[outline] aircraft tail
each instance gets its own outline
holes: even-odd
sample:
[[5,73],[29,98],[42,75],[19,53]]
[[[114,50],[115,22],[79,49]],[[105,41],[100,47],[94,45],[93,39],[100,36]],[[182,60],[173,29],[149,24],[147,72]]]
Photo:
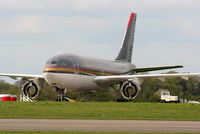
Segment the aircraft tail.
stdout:
[[123,61],[127,62],[131,62],[132,58],[133,45],[134,39],[135,28],[136,22],[136,13],[131,13],[130,17],[128,22],[127,29],[123,43],[122,47],[116,59],[115,60]]

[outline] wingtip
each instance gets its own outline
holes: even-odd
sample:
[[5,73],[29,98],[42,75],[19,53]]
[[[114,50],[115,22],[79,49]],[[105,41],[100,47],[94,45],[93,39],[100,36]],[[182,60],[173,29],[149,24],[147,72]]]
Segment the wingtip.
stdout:
[[178,65],[177,67],[181,68],[185,67],[183,65]]

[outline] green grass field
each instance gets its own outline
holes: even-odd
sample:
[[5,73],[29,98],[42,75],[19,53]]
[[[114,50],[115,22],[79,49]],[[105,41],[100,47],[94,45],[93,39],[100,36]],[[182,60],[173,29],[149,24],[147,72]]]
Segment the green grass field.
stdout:
[[[147,132],[145,133],[140,133],[132,132],[134,133],[128,132],[55,132],[45,131],[47,132],[43,131],[0,131],[0,134],[191,134],[189,133],[154,133],[156,132],[152,133]],[[196,134],[198,134],[197,132]]]
[[74,103],[58,102],[0,102],[0,118],[35,118],[58,119],[114,119],[119,119],[126,120],[124,119],[133,120],[131,119],[140,120],[200,120],[200,105],[196,104],[174,104],[152,103],[127,103],[105,102],[90,102],[84,103],[78,102]]

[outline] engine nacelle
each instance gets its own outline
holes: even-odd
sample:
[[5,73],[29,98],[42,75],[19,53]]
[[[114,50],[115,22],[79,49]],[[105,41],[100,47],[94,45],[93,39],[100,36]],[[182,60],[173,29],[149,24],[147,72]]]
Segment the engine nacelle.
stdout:
[[125,98],[123,99],[131,100],[136,98],[139,92],[140,90],[141,92],[141,89],[138,81],[136,80],[131,80],[124,82],[121,87],[121,91],[120,89],[121,95]]
[[32,81],[27,81],[23,84],[22,88],[22,92],[23,94],[31,99],[32,99],[38,96],[40,91],[40,89],[38,85],[37,86],[36,82]]

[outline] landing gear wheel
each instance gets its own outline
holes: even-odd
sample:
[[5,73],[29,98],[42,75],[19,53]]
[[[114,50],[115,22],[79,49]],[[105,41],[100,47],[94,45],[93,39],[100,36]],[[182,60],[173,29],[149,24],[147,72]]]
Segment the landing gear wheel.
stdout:
[[57,101],[66,101],[65,98],[66,89],[61,89],[57,87],[53,87],[57,93],[58,97],[56,100]]

